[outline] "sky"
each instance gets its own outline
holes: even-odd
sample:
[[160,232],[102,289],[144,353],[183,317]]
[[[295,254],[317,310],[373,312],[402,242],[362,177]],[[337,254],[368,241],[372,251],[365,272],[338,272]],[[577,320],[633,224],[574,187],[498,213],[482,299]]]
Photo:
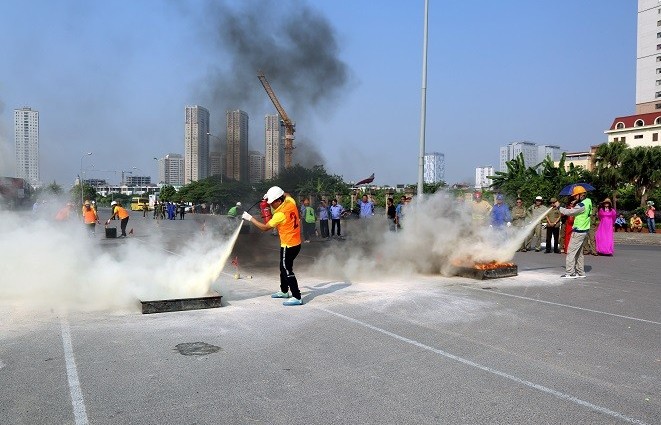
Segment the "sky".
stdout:
[[[250,149],[264,152],[264,115],[276,113],[256,75],[263,70],[282,104],[296,124],[294,161],[306,166],[322,162],[328,172],[354,182],[375,173],[375,185],[415,184],[417,180],[421,114],[424,0],[335,0],[331,1],[277,0],[160,0],[131,1],[39,0],[0,3],[0,175],[14,175],[13,109],[29,106],[40,113],[40,166],[42,182],[71,186],[82,168],[86,178],[101,178],[119,184],[122,170],[158,179],[155,157],[184,152],[184,107],[199,104],[211,112],[211,133],[224,139],[225,110],[242,109],[250,115]],[[635,78],[637,2],[617,0],[594,2],[559,0],[554,2],[430,0],[425,151],[445,153],[445,181],[474,183],[475,167],[491,165],[498,169],[499,147],[518,140],[557,145],[568,151],[579,151],[606,141],[605,131],[616,117],[635,113]]]

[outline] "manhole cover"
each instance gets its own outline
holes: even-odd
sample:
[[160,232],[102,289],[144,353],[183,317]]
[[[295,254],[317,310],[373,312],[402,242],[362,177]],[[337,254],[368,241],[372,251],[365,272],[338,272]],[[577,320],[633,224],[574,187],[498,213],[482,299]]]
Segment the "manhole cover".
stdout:
[[215,353],[221,350],[220,347],[209,344],[202,342],[195,342],[191,343],[181,343],[176,345],[175,347],[178,352],[183,355],[190,356],[204,356],[210,354]]

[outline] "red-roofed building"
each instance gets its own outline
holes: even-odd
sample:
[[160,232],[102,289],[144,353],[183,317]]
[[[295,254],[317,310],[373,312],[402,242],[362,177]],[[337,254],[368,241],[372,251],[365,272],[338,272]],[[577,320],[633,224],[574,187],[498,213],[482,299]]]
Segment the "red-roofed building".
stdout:
[[628,147],[647,146],[656,146],[661,145],[659,141],[659,135],[661,132],[661,111],[657,112],[620,117],[615,118],[609,130],[605,131],[609,143],[621,141],[626,143]]

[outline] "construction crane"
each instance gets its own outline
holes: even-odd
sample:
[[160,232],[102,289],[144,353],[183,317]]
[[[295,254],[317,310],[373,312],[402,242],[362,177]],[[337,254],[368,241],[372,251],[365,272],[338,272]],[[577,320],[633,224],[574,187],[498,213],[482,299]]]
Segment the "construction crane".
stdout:
[[292,164],[292,152],[294,148],[293,143],[294,139],[295,125],[291,120],[280,103],[263,72],[259,72],[258,77],[281,118],[285,128],[285,142],[284,146],[285,164],[285,168],[290,168]]

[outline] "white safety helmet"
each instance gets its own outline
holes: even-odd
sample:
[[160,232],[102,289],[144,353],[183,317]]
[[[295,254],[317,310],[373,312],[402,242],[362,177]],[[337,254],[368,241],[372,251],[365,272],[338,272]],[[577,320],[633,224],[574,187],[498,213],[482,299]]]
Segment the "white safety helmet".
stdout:
[[237,202],[236,205],[237,206],[241,206],[241,202]]
[[112,201],[110,205],[112,206],[117,205],[117,202],[116,201]]
[[265,200],[266,199],[268,204],[270,204],[284,195],[284,191],[281,188],[277,186],[272,186],[267,192],[265,196]]

